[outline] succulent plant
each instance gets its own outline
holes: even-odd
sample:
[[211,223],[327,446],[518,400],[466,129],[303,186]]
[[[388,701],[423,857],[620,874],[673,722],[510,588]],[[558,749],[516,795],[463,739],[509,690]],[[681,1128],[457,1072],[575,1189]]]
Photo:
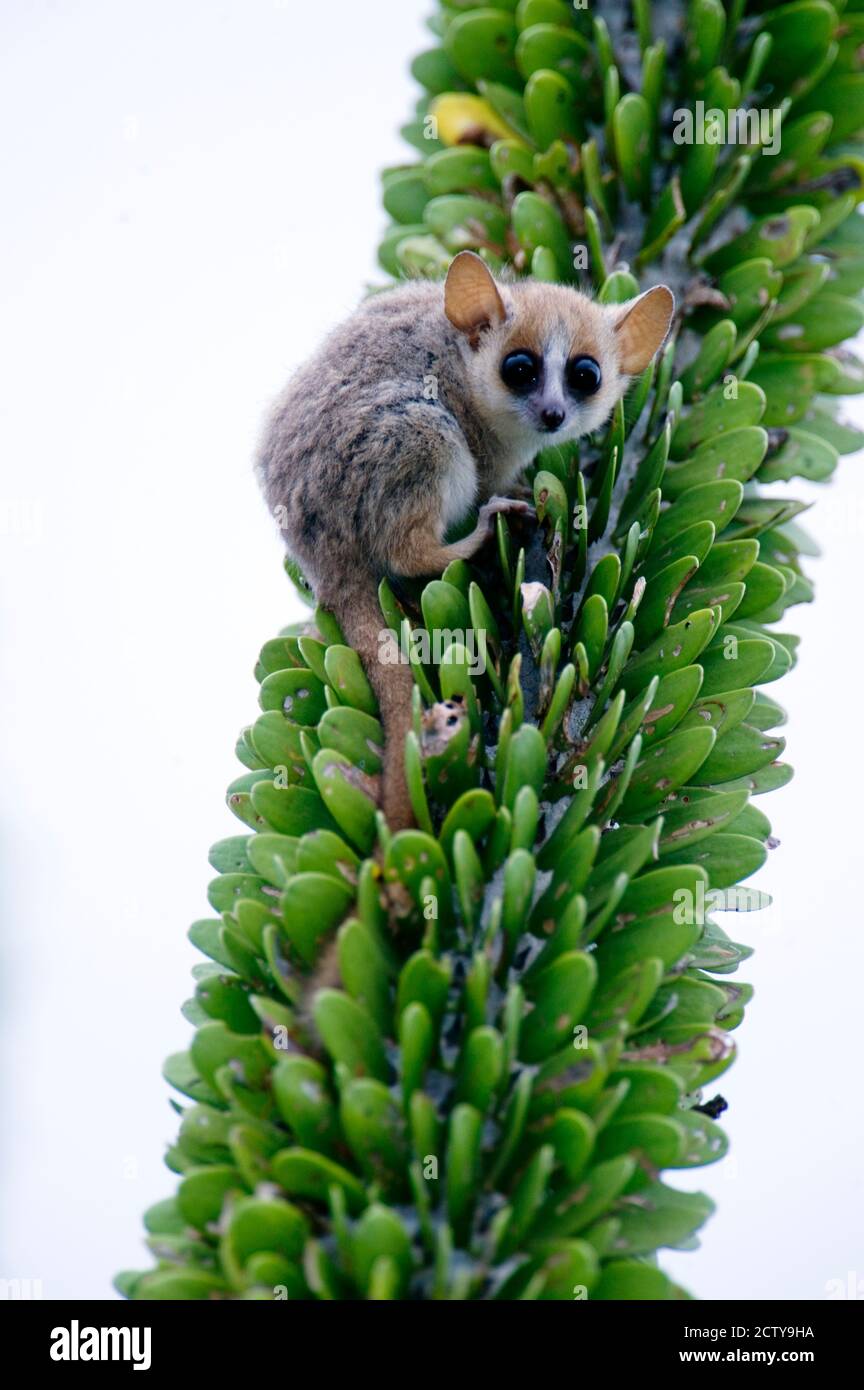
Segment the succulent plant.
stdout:
[[[156,1268],[118,1277],[119,1290],[135,1299],[674,1299],[688,1296],[656,1266],[657,1250],[690,1248],[713,1204],[666,1181],[667,1173],[717,1161],[727,1144],[706,1091],[734,1059],[733,1035],[751,991],[734,974],[749,952],[712,919],[711,907],[754,907],[765,897],[740,885],[765,862],[771,827],[756,798],[787,781],[781,708],[765,690],[794,664],[796,638],[781,628],[786,609],[813,597],[801,560],[815,551],[783,486],[796,477],[823,481],[864,438],[837,417],[837,396],[864,390],[863,366],[841,344],[864,324],[864,221],[855,214],[864,189],[864,2],[766,2],[595,0],[590,9],[555,0],[449,1],[430,21],[435,43],[412,66],[424,93],[404,134],[418,154],[385,174],[381,264],[391,276],[442,275],[455,251],[473,247],[495,268],[575,285],[614,303],[661,279],[674,288],[681,315],[660,360],[636,381],[602,437],[540,454],[533,471],[536,529],[498,517],[497,543],[476,567],[460,562],[401,600],[382,583],[382,621],[406,642],[415,675],[415,724],[405,756],[417,828],[390,835],[374,805],[382,732],[369,683],[330,615],[319,609],[263,646],[257,666],[261,712],[236,744],[243,771],[227,798],[244,831],[212,848],[211,916],[189,932],[204,957],[185,1014],[196,1030],[188,1051],[169,1059],[164,1074],[182,1098],[179,1136],[167,1159],[179,1186],[144,1218]],[[304,1006],[304,980],[335,939],[339,979]],[[711,138],[678,138],[675,125],[700,104]],[[751,113],[719,143],[716,114]]]

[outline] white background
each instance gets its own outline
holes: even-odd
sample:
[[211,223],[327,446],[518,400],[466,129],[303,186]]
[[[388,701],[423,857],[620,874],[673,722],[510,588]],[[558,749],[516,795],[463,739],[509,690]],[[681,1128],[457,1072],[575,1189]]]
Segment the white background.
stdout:
[[[262,413],[288,371],[377,278],[378,166],[412,157],[395,134],[416,94],[406,64],[427,43],[424,0],[331,0],[324,6],[249,0],[5,0],[0,21],[0,127],[3,131],[2,527],[4,534],[2,840],[2,1247],[0,1277],[41,1278],[46,1297],[107,1298],[114,1270],[150,1264],[141,1244],[141,1210],[175,1188],[160,1155],[176,1128],[159,1066],[190,1034],[179,1012],[196,956],[184,935],[191,920],[206,915],[207,846],[241,828],[223,805],[237,730],[257,712],[252,668],[259,646],[295,615],[277,541],[249,468]],[[764,801],[782,843],[756,882],[778,900],[771,913],[737,924],[759,952],[741,973],[758,986],[735,1069],[721,1081],[734,1157],[679,1184],[705,1187],[719,1203],[697,1254],[665,1254],[663,1264],[701,1298],[823,1299],[827,1281],[863,1277],[860,905],[856,879],[861,860],[860,642],[861,460],[846,459],[807,522],[828,554],[814,566],[819,601],[791,615],[804,640],[799,668],[781,685],[796,781]]]

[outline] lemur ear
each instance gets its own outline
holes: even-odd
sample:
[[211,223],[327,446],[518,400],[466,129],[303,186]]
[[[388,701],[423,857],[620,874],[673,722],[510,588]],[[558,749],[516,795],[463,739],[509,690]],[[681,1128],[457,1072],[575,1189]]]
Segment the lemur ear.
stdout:
[[663,342],[668,332],[674,310],[674,298],[670,290],[664,285],[659,285],[647,291],[624,306],[623,312],[614,326],[618,341],[620,369],[624,373],[630,375],[638,374],[646,368]]
[[450,322],[458,329],[468,335],[473,345],[483,329],[502,323],[506,316],[506,310],[494,278],[483,260],[473,252],[463,251],[458,254],[450,265],[445,284],[445,313]]

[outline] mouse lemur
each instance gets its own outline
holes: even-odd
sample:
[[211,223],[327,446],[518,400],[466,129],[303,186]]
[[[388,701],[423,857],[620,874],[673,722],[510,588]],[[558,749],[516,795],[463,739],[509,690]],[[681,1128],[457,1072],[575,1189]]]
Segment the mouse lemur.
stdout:
[[[287,545],[313,586],[319,603],[334,612],[347,640],[358,651],[379,702],[386,740],[380,802],[392,830],[414,824],[404,776],[404,742],[411,723],[412,676],[408,664],[380,662],[382,619],[376,592],[381,578],[439,576],[454,558],[471,558],[491,535],[495,513],[527,509],[526,504],[503,496],[542,447],[588,434],[606,421],[634,375],[645,369],[666,337],[674,306],[672,292],[660,285],[623,304],[602,306],[572,288],[529,281],[498,284],[480,256],[464,251],[453,260],[445,283],[413,282],[369,298],[293,377],[273,412],[257,462],[270,510],[280,515]],[[446,532],[479,507],[478,523],[466,538],[448,544]]]

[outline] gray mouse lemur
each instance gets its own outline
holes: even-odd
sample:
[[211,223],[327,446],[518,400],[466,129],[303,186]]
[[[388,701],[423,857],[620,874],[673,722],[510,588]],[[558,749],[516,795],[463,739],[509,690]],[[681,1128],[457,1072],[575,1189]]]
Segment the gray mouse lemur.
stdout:
[[[288,546],[313,586],[319,603],[332,611],[361,658],[379,702],[386,742],[380,800],[391,829],[414,824],[404,776],[404,744],[411,722],[412,678],[408,664],[380,662],[382,621],[376,590],[382,576],[437,576],[456,558],[470,559],[491,535],[496,512],[529,510],[525,503],[502,496],[542,447],[579,438],[605,423],[633,376],[646,368],[666,336],[674,307],[672,292],[660,285],[621,305],[601,306],[572,288],[529,281],[498,284],[479,255],[465,251],[455,257],[444,284],[417,281],[369,298],[294,376],[271,415],[257,463],[270,509],[279,516]],[[479,505],[478,523],[466,538],[448,544],[445,534]]]

